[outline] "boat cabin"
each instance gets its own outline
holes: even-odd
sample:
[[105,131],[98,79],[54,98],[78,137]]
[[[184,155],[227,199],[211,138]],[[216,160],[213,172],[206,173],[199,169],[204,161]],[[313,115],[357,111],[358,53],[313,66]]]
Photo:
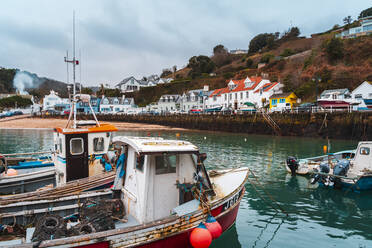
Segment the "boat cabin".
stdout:
[[66,183],[70,181],[88,177],[103,173],[105,169],[101,163],[101,158],[107,154],[112,136],[112,132],[117,131],[116,127],[110,124],[99,124],[95,122],[93,126],[91,121],[82,121],[77,122],[78,128],[56,128],[54,134],[54,143],[55,147],[54,160],[56,172],[56,185],[58,186]]
[[372,172],[372,142],[370,141],[361,141],[363,142],[359,142],[356,152],[355,157],[353,162],[352,160],[352,165],[350,169],[348,174],[351,176],[359,176],[364,174],[367,173],[371,174]]
[[[161,138],[149,137],[127,137],[119,136],[113,138],[114,147],[119,148],[125,152],[126,159],[124,164],[125,174],[122,180],[119,184],[115,183],[114,189],[120,189],[123,195],[124,203],[127,214],[131,215],[141,224],[151,221],[167,217],[175,213],[177,207],[195,199],[192,192],[193,187],[202,187],[205,192],[209,192],[212,196],[214,193],[208,175],[202,162],[205,154],[200,154],[198,148],[189,142],[177,140],[165,140]],[[198,208],[200,202],[197,202],[196,209]]]

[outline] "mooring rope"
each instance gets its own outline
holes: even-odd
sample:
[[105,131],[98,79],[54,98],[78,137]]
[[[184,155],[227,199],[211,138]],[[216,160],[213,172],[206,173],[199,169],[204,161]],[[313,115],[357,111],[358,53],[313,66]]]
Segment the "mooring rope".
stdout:
[[[258,177],[254,174],[252,170],[250,170],[251,173],[257,182],[261,187],[262,189],[265,193],[270,199],[280,210],[283,213],[288,217],[289,216],[288,214],[280,205],[265,189],[263,185],[259,182]],[[248,178],[248,179],[258,194],[260,195],[260,194],[257,189],[253,182]],[[271,203],[270,205],[277,211],[277,210]]]

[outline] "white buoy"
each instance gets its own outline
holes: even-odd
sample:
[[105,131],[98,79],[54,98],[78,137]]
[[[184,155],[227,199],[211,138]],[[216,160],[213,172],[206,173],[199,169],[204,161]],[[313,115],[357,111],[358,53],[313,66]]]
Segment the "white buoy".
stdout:
[[206,136],[204,136],[204,140],[206,140]]
[[247,142],[247,138],[244,138],[244,141]]

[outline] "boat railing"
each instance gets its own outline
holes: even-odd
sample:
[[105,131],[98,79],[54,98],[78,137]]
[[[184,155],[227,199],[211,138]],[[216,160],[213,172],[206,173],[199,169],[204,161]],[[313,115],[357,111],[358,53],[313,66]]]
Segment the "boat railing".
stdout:
[[5,154],[1,154],[2,156],[9,157],[23,156],[30,155],[37,155],[46,154],[50,154],[53,152],[51,151],[42,151],[40,152],[35,152],[23,153],[19,153]]

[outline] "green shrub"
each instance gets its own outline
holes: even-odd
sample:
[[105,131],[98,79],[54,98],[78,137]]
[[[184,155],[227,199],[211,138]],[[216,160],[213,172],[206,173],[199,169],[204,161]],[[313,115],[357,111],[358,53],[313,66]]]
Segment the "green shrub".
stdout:
[[324,45],[324,49],[328,58],[331,62],[334,62],[338,60],[343,58],[344,54],[343,40],[334,37],[329,40],[325,41]]
[[295,54],[295,52],[289,48],[286,48],[280,55],[280,56],[285,57],[291,56],[291,55]]
[[253,60],[249,58],[248,58],[246,62],[246,66],[249,68],[252,68],[253,66]]
[[269,63],[272,58],[274,58],[274,55],[269,53],[267,53],[263,55],[260,60],[260,63]]

